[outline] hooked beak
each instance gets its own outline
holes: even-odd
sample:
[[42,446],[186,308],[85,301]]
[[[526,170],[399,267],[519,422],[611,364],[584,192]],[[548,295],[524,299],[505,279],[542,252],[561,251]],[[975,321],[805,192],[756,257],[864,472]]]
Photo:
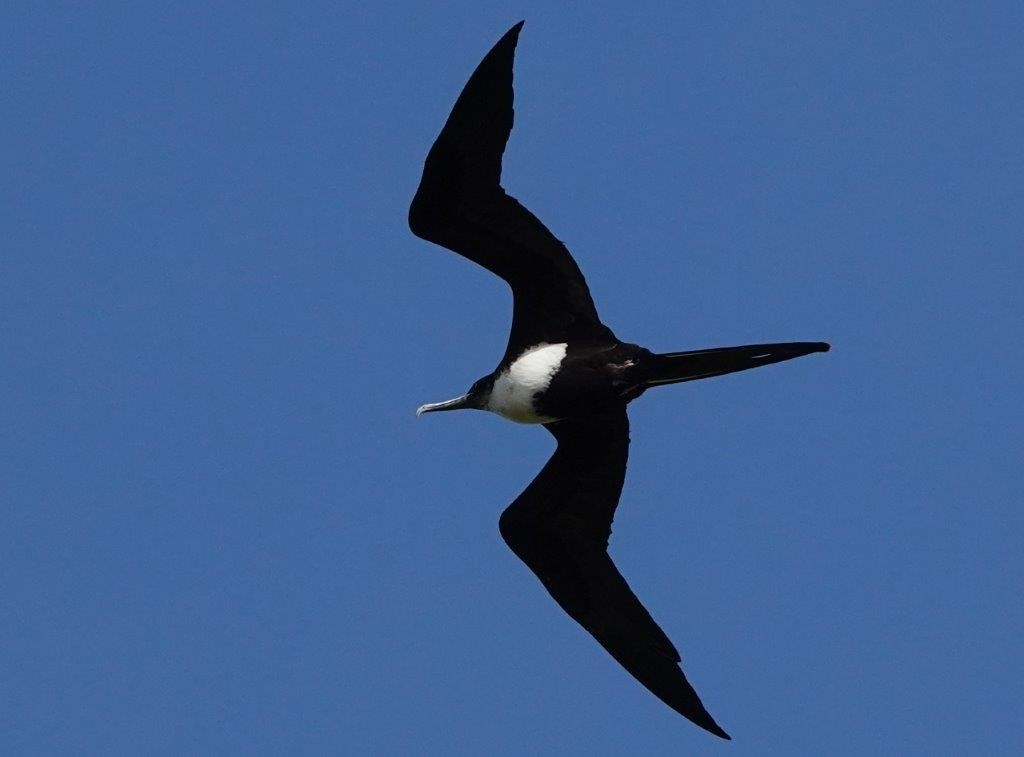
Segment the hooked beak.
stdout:
[[417,417],[427,412],[461,409],[466,408],[478,408],[479,406],[475,399],[468,394],[442,402],[425,404],[419,407],[416,412]]

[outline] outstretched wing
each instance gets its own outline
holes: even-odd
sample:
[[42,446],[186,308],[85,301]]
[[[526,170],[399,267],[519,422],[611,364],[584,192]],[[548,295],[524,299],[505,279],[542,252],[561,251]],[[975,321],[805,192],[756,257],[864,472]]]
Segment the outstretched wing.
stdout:
[[512,63],[522,21],[510,29],[488,53],[471,76],[426,159],[422,179],[409,211],[409,225],[415,235],[465,256],[504,279],[513,288],[514,310],[506,357],[516,356],[525,348],[542,342],[555,343],[572,340],[615,338],[600,321],[585,280],[567,249],[536,217],[500,187],[501,160],[513,123]]
[[581,625],[629,672],[666,704],[696,724],[721,737],[730,738],[711,717],[679,667],[680,655],[634,594],[606,552],[611,524],[623,485],[629,446],[628,418],[624,407],[580,420],[567,420],[545,425],[559,442],[554,454],[526,490],[503,513],[498,527],[510,548],[536,574],[558,604]]

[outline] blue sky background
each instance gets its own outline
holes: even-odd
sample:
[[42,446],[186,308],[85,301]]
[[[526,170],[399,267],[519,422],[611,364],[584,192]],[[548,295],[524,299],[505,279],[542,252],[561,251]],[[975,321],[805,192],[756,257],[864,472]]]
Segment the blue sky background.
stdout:
[[[0,753],[143,754],[1024,754],[1022,323],[1024,7],[1020,2],[559,4],[535,2],[156,4],[7,3],[1,15],[0,259]],[[409,233],[404,219],[425,155],[469,73],[499,35],[526,17],[516,65],[517,121],[505,162],[505,186],[543,219],[578,257],[604,318],[621,337],[663,351],[764,341],[828,339],[834,351],[770,368],[650,393],[632,406],[633,454],[611,548],[619,567],[683,653],[686,672],[734,743],[721,742],[686,722],[644,691],[559,609],[499,539],[496,518],[551,454],[550,436],[479,412],[414,418],[416,405],[453,396],[493,368],[505,345],[511,298],[498,279]]]

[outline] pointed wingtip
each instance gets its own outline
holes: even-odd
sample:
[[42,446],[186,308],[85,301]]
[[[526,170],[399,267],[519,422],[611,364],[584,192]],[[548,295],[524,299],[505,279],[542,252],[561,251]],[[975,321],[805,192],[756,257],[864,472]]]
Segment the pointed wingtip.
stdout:
[[719,726],[713,723],[714,727],[705,726],[706,730],[719,737],[725,740],[732,740],[730,735],[726,732]]
[[525,23],[525,18],[515,24],[504,34],[495,47],[498,47],[509,44],[514,47],[517,43],[520,32]]
[[692,692],[696,702],[696,707],[690,706],[682,709],[675,704],[666,702],[671,707],[692,722],[707,731],[725,740],[732,740],[730,735],[718,724],[696,696],[696,692]]
[[693,723],[716,736],[726,740],[732,740],[730,735],[722,728],[717,723],[707,710],[703,707],[698,698],[697,703],[697,709],[689,708],[685,712],[677,707],[670,704],[670,706]]
[[703,705],[696,693],[687,682],[687,687],[692,695],[685,701],[674,700],[669,702],[656,691],[651,690],[674,710],[692,723],[714,735],[725,740],[732,740],[730,735],[718,724]]

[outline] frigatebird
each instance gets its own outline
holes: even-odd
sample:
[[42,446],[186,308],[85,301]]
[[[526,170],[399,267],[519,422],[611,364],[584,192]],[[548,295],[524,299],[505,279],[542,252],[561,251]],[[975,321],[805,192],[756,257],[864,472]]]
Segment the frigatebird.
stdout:
[[472,74],[426,158],[422,179],[409,210],[408,223],[414,235],[460,254],[507,281],[513,293],[513,317],[505,353],[495,370],[475,382],[466,394],[448,401],[422,405],[416,414],[464,408],[488,410],[516,422],[542,424],[557,439],[556,451],[537,476],[500,516],[499,531],[510,548],[534,572],[558,604],[643,685],[678,713],[721,738],[731,738],[713,719],[682,672],[679,653],[629,587],[607,553],[612,521],[624,481],[630,440],[626,405],[649,388],[727,374],[830,349],[824,342],[773,343],[660,354],[618,339],[599,317],[583,275],[565,246],[529,211],[500,187],[502,156],[513,125],[513,58],[523,21],[517,23],[497,42]]

